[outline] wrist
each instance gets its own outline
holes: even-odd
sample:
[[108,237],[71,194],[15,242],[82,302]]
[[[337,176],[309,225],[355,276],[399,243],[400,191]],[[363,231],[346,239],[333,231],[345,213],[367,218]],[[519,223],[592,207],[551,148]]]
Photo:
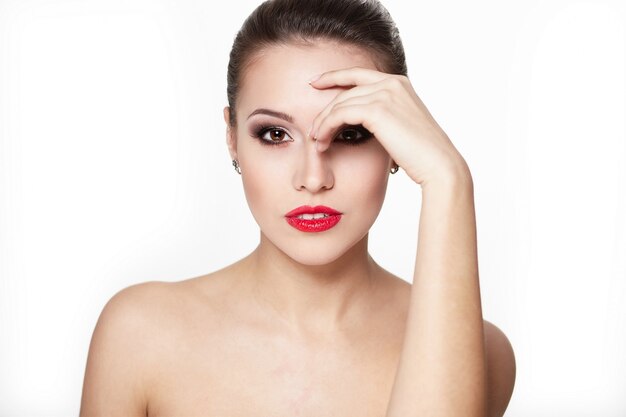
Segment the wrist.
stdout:
[[473,188],[473,181],[469,167],[464,159],[459,156],[459,159],[450,163],[444,168],[431,175],[421,183],[422,191],[464,187],[468,187]]

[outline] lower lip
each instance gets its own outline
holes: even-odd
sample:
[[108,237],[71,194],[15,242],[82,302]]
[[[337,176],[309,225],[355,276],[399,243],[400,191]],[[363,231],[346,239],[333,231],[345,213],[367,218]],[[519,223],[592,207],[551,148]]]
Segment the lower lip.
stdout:
[[295,217],[286,217],[286,221],[292,226],[297,229],[304,232],[321,232],[329,229],[335,226],[340,220],[342,216],[340,215],[329,215],[328,217],[317,219],[302,219]]

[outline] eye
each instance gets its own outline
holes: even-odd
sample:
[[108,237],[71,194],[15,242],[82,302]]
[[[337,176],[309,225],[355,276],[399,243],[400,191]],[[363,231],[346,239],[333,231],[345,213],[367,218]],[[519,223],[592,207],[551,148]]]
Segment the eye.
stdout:
[[255,132],[254,136],[258,138],[263,145],[279,145],[283,143],[293,141],[293,139],[288,135],[286,131],[281,128],[274,126],[260,126]]
[[361,144],[365,142],[372,137],[373,137],[372,133],[361,125],[356,125],[354,126],[349,126],[340,131],[340,132],[335,138],[333,142],[338,142],[349,145],[357,145]]

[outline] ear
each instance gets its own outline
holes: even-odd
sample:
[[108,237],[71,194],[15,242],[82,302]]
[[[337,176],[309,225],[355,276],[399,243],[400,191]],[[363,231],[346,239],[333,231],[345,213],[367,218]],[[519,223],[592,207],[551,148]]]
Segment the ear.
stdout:
[[223,110],[223,114],[226,125],[226,140],[231,159],[238,159],[237,154],[237,147],[236,128],[230,125],[230,109],[227,105]]

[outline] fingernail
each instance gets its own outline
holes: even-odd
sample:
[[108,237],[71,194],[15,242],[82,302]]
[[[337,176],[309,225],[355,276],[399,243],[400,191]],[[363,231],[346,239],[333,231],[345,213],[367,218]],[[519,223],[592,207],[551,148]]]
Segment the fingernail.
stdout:
[[316,75],[310,79],[308,81],[309,85],[310,84],[314,82],[320,78],[321,76],[321,74],[317,74],[319,75]]

